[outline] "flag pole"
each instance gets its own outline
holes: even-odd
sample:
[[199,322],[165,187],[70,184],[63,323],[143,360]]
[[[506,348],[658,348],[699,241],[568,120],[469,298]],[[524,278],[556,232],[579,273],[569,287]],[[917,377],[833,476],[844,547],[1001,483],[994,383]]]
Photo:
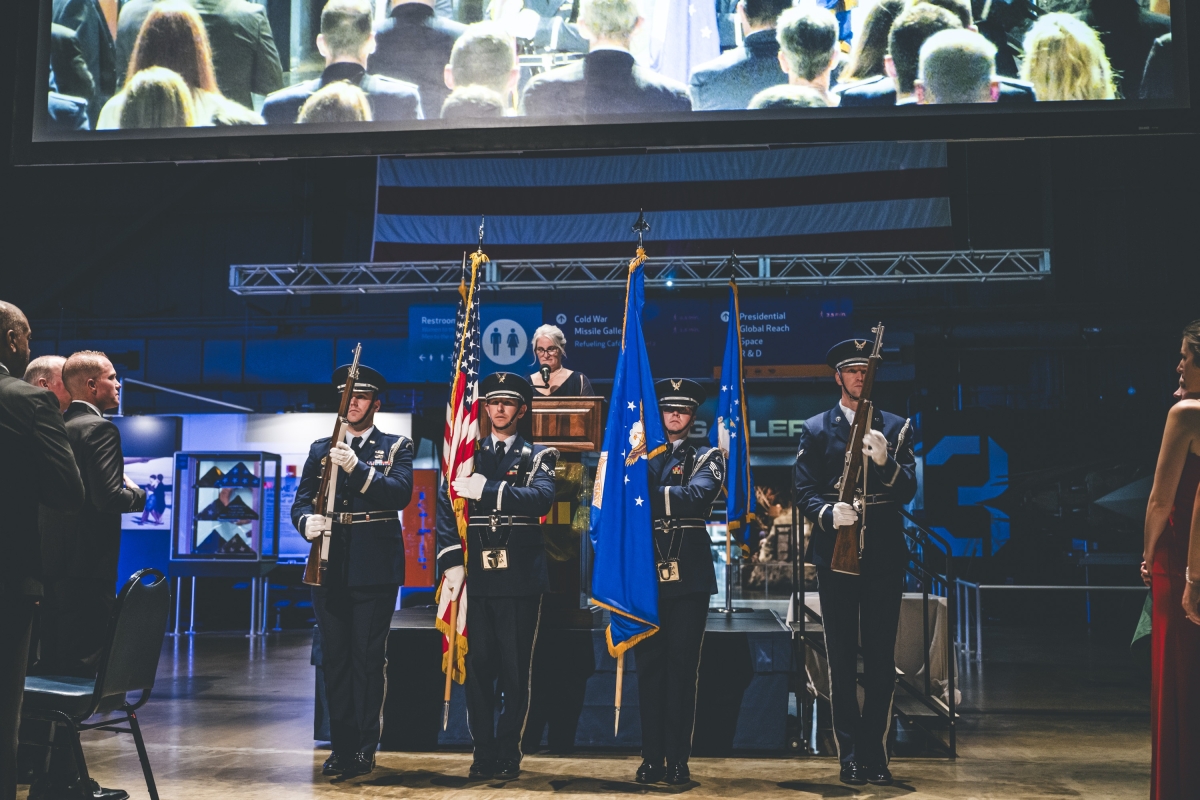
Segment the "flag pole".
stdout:
[[[726,584],[724,613],[733,614],[732,598],[733,580],[732,548],[731,543],[732,535],[727,513],[726,540],[726,565],[725,572]],[[734,294],[736,304],[737,289],[736,284],[736,271],[739,262],[735,253],[731,253],[730,262],[730,286]],[[740,346],[740,318],[736,320],[731,320],[731,324],[737,325],[739,336],[739,348]],[[739,382],[739,396],[742,377],[740,369],[737,378]],[[739,365],[741,358],[741,353],[739,353]],[[744,430],[743,435],[749,435]]]
[[614,718],[614,737],[618,737],[623,688],[624,662],[624,651],[617,656],[616,679],[616,684],[614,708],[615,713]]
[[[728,259],[730,286],[733,293],[735,318],[730,320],[730,324],[735,324],[738,335],[738,373],[736,377],[737,395],[742,400],[742,388],[744,384],[744,371],[742,365],[743,351],[741,341],[740,314],[736,280],[738,269],[741,265],[735,251]],[[735,613],[753,611],[749,608],[733,608],[732,603],[732,594],[734,582],[734,565],[732,559],[732,534],[727,512],[727,519],[725,548],[726,552],[725,577],[725,603],[723,607],[709,609],[712,611],[731,615]],[[750,514],[743,523],[748,525]]]
[[449,659],[446,674],[444,690],[443,715],[443,731],[447,730],[448,724],[453,676],[456,663],[456,655],[458,607],[458,598],[456,597],[451,601],[450,610],[451,631],[448,651]]
[[[615,696],[614,701],[614,737],[618,737],[623,688],[624,666],[624,650],[617,657]],[[643,258],[644,243],[643,238],[645,233],[651,229],[644,216],[644,209],[640,209],[638,217],[631,229],[638,236],[637,253],[639,258]],[[624,347],[624,329],[623,331],[622,349]]]

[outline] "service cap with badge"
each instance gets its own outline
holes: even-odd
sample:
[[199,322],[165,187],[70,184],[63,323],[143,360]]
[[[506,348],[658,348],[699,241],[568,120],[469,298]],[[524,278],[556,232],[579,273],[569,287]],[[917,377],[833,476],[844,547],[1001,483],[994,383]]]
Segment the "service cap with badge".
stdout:
[[533,387],[526,378],[515,373],[507,372],[498,372],[487,376],[480,382],[480,391],[485,401],[497,398],[506,398],[513,399],[527,406],[532,405],[533,393]]
[[706,400],[706,393],[703,387],[696,381],[684,378],[668,378],[656,382],[655,389],[660,408],[667,407],[683,407],[694,411]]
[[[358,370],[358,378],[355,383],[355,391],[365,392],[369,391],[378,393],[384,391],[387,387],[387,380],[379,371],[359,363]],[[351,365],[346,364],[339,367],[333,372],[332,381],[338,392],[342,392],[346,385]]]
[[851,339],[837,343],[827,352],[827,363],[829,367],[837,371],[850,366],[866,366],[872,351],[873,339]]

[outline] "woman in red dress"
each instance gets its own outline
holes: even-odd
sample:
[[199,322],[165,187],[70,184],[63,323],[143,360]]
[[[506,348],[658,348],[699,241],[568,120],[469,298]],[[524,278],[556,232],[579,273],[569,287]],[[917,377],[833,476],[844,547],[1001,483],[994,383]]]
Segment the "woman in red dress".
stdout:
[[[1192,800],[1200,790],[1200,608],[1200,588],[1193,583],[1200,580],[1200,515],[1193,521],[1200,478],[1200,319],[1184,328],[1179,372],[1181,400],[1169,411],[1147,510],[1142,577],[1153,594],[1151,715],[1152,737],[1151,800]],[[1198,540],[1190,551],[1196,567],[1188,569],[1189,539]]]

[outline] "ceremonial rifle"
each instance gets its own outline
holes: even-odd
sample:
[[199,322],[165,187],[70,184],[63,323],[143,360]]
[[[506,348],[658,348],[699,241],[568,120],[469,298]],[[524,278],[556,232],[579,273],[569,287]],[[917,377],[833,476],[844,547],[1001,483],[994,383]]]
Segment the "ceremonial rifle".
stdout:
[[873,406],[871,395],[877,367],[881,360],[881,349],[884,327],[881,321],[872,331],[875,337],[847,446],[843,474],[837,485],[838,501],[852,505],[858,513],[858,520],[851,525],[838,527],[831,565],[833,571],[856,575],[860,574],[859,561],[863,547],[863,533],[865,529],[865,507],[866,465],[862,450],[865,433],[871,429],[873,418]]
[[[355,346],[353,358],[342,394],[332,436],[330,440],[330,452],[338,442],[343,440],[348,424],[347,414],[359,373],[359,363],[361,351],[361,342]],[[330,532],[325,530],[320,537],[312,542],[302,581],[306,584],[316,586],[324,585],[326,581],[329,554]],[[327,455],[323,462],[320,486],[313,503],[314,511],[329,517],[333,516],[336,497],[336,466]]]

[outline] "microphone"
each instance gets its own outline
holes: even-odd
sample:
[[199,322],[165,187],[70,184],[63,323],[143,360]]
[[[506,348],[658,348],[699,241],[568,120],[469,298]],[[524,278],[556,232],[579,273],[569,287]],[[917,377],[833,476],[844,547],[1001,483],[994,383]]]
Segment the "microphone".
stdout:
[[549,387],[550,367],[547,365],[542,365],[540,368],[540,373],[543,380],[543,385],[548,388]]

